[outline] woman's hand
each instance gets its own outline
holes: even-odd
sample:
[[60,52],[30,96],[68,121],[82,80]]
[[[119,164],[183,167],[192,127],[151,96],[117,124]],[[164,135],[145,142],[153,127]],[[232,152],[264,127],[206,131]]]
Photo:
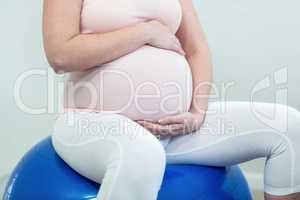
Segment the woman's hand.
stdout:
[[157,121],[158,122],[143,120],[137,120],[136,122],[138,123],[147,129],[155,135],[156,135],[160,136],[164,138],[166,137],[170,137],[182,134],[186,134],[194,132],[200,129],[204,121],[205,117],[205,113],[197,113],[188,112],[180,114],[171,116],[169,116],[165,117]]
[[179,53],[180,54],[184,55],[185,54],[184,50],[183,50],[179,40],[178,39],[170,30],[166,25],[163,25],[163,24],[156,20],[152,20],[148,22],[146,22],[148,28],[146,29],[147,34],[150,34],[150,39],[148,42],[149,45],[164,49],[172,50]]

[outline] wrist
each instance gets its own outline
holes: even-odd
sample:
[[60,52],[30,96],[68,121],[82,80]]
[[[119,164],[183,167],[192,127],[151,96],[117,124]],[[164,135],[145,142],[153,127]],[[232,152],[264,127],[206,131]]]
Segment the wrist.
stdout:
[[191,112],[193,114],[200,114],[204,115],[206,113],[207,109],[207,107],[201,108],[196,107],[192,106],[191,106],[189,110],[189,112]]
[[206,110],[201,110],[201,111],[193,109],[192,109],[189,111],[195,118],[196,119],[200,122],[203,123],[205,119],[206,115]]

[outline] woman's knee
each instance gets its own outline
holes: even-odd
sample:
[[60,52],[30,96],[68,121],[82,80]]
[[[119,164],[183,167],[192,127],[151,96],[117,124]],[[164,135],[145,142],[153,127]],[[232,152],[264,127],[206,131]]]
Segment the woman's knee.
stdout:
[[148,185],[155,184],[157,188],[161,184],[166,164],[166,156],[165,151],[163,147],[159,141],[154,137],[150,137],[144,140],[139,140],[133,141],[128,147],[123,147],[124,151],[123,156],[121,163],[123,163],[122,168],[127,169],[127,173],[133,185],[135,183],[139,186],[141,179],[144,182],[150,183]]
[[253,111],[257,120],[268,127],[287,136],[291,134],[295,135],[295,132],[299,133],[300,116],[300,112],[294,108],[290,106],[282,104],[266,103],[258,103],[257,109],[259,108],[259,110],[254,110]]
[[284,105],[279,105],[277,114],[281,116],[281,121],[277,123],[279,124],[282,123],[282,127],[281,132],[284,137],[289,141],[292,143],[299,143],[300,141],[300,112],[294,108],[290,106]]
[[134,144],[132,148],[131,147],[132,153],[131,151],[133,157],[137,158],[140,164],[139,165],[143,166],[145,170],[146,169],[149,169],[149,171],[158,171],[159,173],[164,169],[166,162],[166,154],[164,149],[162,145],[157,138],[153,137],[149,137],[148,139],[142,141],[137,144]]

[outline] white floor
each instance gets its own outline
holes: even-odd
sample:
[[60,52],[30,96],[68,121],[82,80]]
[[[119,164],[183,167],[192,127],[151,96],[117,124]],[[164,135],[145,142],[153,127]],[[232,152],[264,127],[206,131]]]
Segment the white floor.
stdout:
[[262,174],[250,173],[245,173],[245,175],[247,179],[249,186],[251,189],[253,196],[254,200],[262,200],[264,199],[263,188],[263,178]]

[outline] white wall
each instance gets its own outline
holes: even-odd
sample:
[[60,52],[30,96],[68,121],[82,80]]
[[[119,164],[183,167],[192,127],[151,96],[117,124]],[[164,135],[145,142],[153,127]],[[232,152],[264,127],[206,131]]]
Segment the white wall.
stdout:
[[[288,87],[289,95],[288,103],[300,110],[300,96],[298,92],[298,79],[300,63],[299,57],[300,53],[299,41],[300,29],[299,23],[300,14],[297,10],[300,6],[300,1],[294,0],[266,0],[262,1],[256,0],[249,1],[239,0],[229,0],[225,1],[215,0],[201,0],[195,2],[199,11],[199,15],[206,32],[213,54],[215,77],[216,84],[220,87],[222,83],[234,82],[228,93],[228,99],[235,100],[249,100],[252,89],[259,81],[270,75],[272,77],[273,73],[280,68],[287,67],[288,71],[288,83],[282,87]],[[8,172],[31,146],[51,132],[55,113],[34,115],[24,113],[16,105],[14,98],[14,89],[15,81],[23,71],[31,69],[48,69],[42,47],[41,25],[42,1],[23,1],[11,0],[1,2],[0,22],[1,26],[0,36],[0,63],[2,70],[0,101],[1,111],[0,146],[0,176]],[[22,98],[28,105],[36,107],[46,106],[47,100],[47,83],[45,77],[37,76],[26,81],[22,87]],[[276,90],[275,86],[261,92],[255,99],[274,102],[274,94]],[[244,167],[248,169],[262,169],[262,163],[255,161]]]
[[[1,27],[0,36],[0,65],[2,69],[2,74],[0,88],[1,91],[0,96],[1,113],[0,138],[0,176],[10,171],[11,169],[24,153],[35,143],[50,133],[53,116],[52,114],[38,115],[32,115],[24,113],[16,106],[14,99],[14,85],[15,81],[20,74],[26,70],[37,68],[47,69],[47,65],[42,48],[41,27],[41,1],[22,1],[12,0],[1,2],[0,13],[0,21]],[[27,104],[37,107],[46,104],[46,82],[44,78],[34,76],[31,80],[27,80],[23,86],[22,93],[22,97]]]
[[[300,6],[300,1],[294,0],[280,1],[282,0],[266,0],[262,1],[258,0],[247,1],[243,0],[228,0],[224,1],[212,0],[194,0],[199,11],[199,15],[206,32],[213,54],[215,81],[220,89],[222,83],[227,84],[234,83],[227,93],[228,99],[233,100],[250,100],[253,88],[266,78],[270,78],[271,86],[255,95],[255,100],[281,103],[285,103],[285,98],[275,98],[275,94],[279,91],[279,88],[286,88],[288,92],[287,99],[288,104],[300,110],[300,95],[298,85],[300,70],[300,48],[299,44],[300,26],[298,9]],[[243,165],[246,170],[246,175],[254,189],[262,188],[263,177],[262,176],[264,160],[260,159]],[[287,69],[288,75],[287,83],[282,84],[279,86],[274,83],[274,76],[281,69]]]

